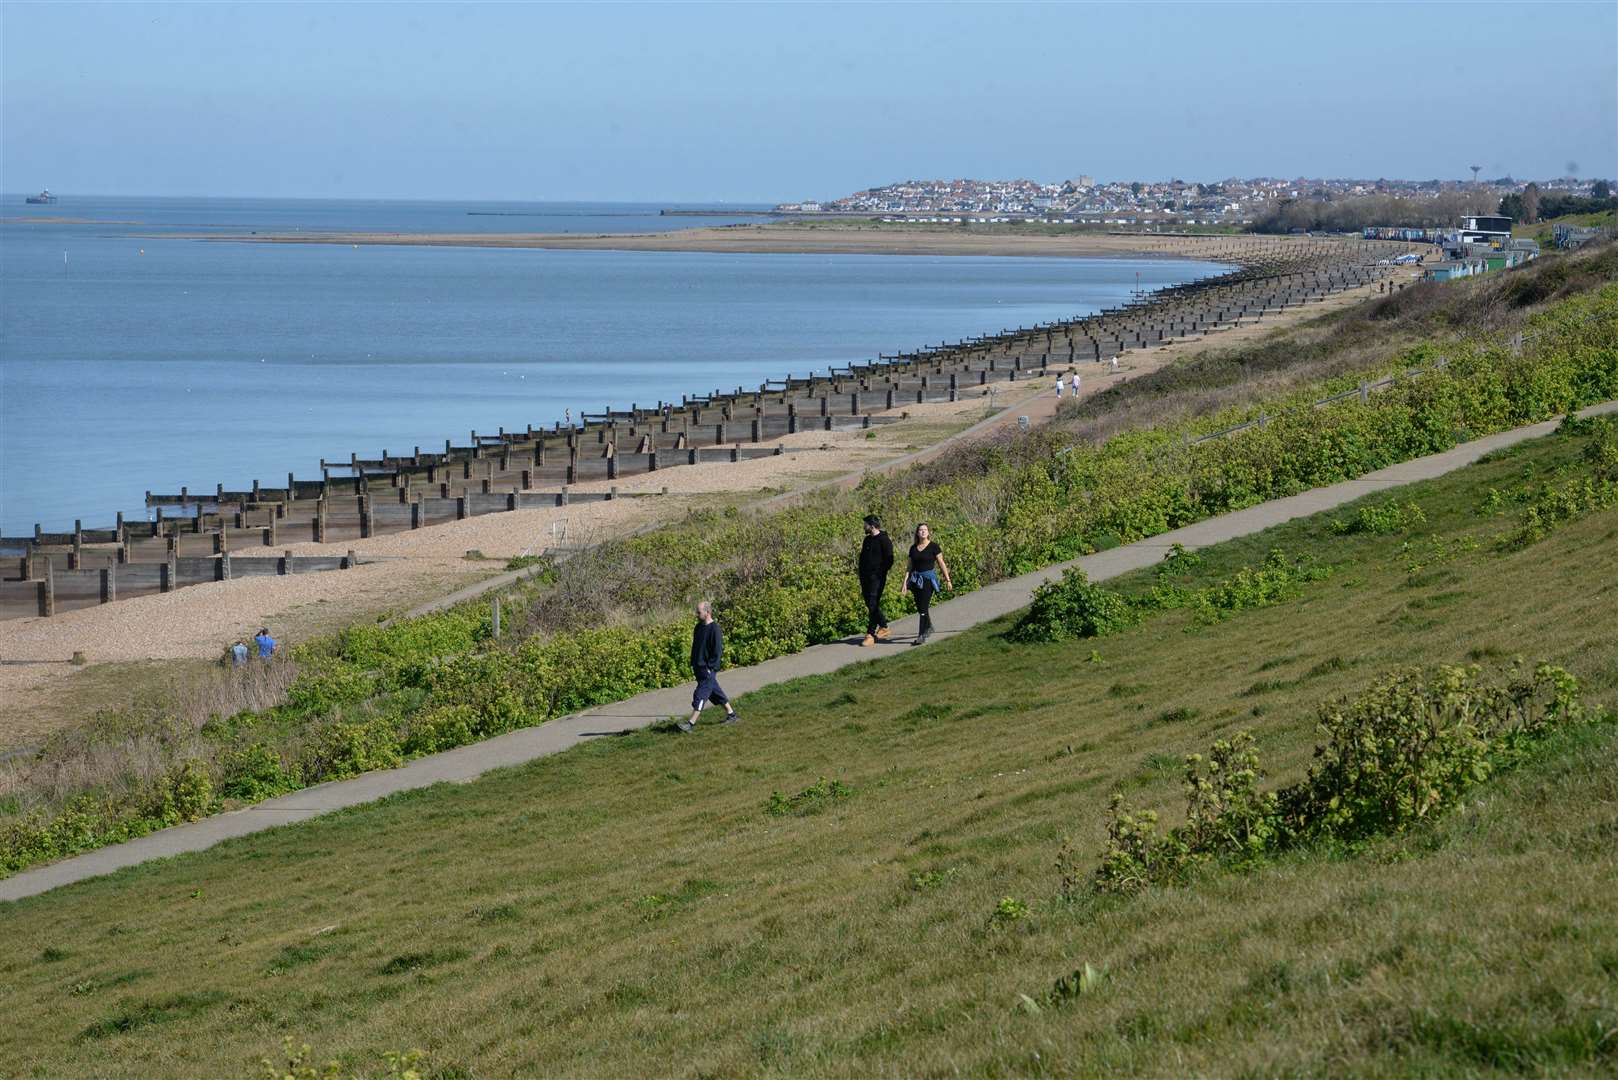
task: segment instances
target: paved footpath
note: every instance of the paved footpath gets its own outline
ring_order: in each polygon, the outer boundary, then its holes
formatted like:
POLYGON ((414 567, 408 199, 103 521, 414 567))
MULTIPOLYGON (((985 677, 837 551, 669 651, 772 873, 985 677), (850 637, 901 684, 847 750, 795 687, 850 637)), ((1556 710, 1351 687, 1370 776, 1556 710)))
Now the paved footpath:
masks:
MULTIPOLYGON (((653 725, 688 712, 693 683, 656 691, 414 761, 403 767, 313 787, 30 870, 0 881, 0 901, 15 900, 154 859, 203 850, 223 840, 301 821, 310 817, 441 782, 467 782, 492 769, 515 765, 562 751, 589 739, 653 725)), ((1558 419, 1477 439, 1445 452, 1386 468, 1352 480, 1251 507, 986 587, 934 606, 937 638, 949 636, 1025 607, 1035 587, 1059 577, 1066 566, 1081 566, 1092 580, 1102 580, 1157 563, 1173 543, 1193 549, 1247 536, 1294 519, 1329 510, 1366 495, 1447 474, 1495 450, 1554 432, 1558 419)), ((735 696, 798 677, 826 673, 883 655, 889 649, 867 650, 845 643, 818 646, 751 667, 727 670, 722 677, 727 691, 735 696)), ((896 638, 913 636, 917 622, 913 616, 892 623, 896 638)), ((1618 413, 1618 401, 1583 409, 1581 416, 1618 413)))

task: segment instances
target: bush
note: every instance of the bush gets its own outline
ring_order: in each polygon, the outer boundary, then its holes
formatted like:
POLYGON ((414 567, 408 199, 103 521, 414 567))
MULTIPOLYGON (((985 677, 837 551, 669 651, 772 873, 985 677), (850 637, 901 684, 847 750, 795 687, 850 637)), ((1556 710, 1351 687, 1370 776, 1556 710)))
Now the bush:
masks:
POLYGON ((1116 592, 1091 584, 1082 569, 1074 567, 1064 570, 1061 580, 1040 586, 1034 593, 1031 605, 1007 635, 1013 640, 1025 643, 1050 642, 1097 637, 1116 632, 1134 624, 1139 616, 1127 598, 1116 592))
MULTIPOLYGON (((1304 780, 1269 793, 1258 791, 1259 759, 1248 734, 1215 743, 1206 764, 1198 754, 1186 757, 1186 822, 1163 834, 1154 811, 1133 811, 1117 793, 1110 802, 1106 844, 1088 886, 1097 893, 1132 893, 1151 885, 1180 881, 1199 864, 1213 862, 1242 868, 1289 848, 1323 844, 1353 847, 1375 838, 1404 832, 1455 805, 1467 790, 1520 760, 1548 731, 1586 719, 1575 678, 1563 669, 1542 663, 1530 673, 1516 665, 1501 679, 1484 681, 1477 666, 1395 671, 1355 698, 1323 704, 1318 727, 1324 739, 1304 780)), ((1062 847, 1057 862, 1062 894, 1074 895, 1086 886, 1072 841, 1062 847)))
POLYGON ((1333 519, 1330 526, 1332 532, 1337 535, 1367 534, 1372 535, 1386 535, 1404 531, 1414 526, 1425 522, 1426 518, 1420 507, 1411 501, 1401 504, 1393 501, 1380 504, 1360 507, 1355 516, 1347 520, 1333 519))
POLYGON ((1233 576, 1197 593, 1192 605, 1197 623, 1209 624, 1223 620, 1236 611, 1270 606, 1292 598, 1300 593, 1304 584, 1324 579, 1330 575, 1330 568, 1319 565, 1309 556, 1288 557, 1282 549, 1272 549, 1261 567, 1243 567, 1233 576))
POLYGON ((293 790, 299 786, 295 778, 288 774, 278 752, 266 744, 258 742, 225 753, 220 760, 221 783, 220 790, 224 797, 254 802, 293 790))

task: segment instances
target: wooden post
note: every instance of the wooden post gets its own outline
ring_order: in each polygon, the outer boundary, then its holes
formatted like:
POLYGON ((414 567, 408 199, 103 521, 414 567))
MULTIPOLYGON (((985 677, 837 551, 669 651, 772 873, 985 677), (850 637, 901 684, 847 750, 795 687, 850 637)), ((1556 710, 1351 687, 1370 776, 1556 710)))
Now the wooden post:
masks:
POLYGON ((422 528, 422 505, 420 500, 410 503, 410 528, 414 530, 422 528))
POLYGON ((40 584, 40 615, 44 617, 50 617, 54 615, 55 609, 54 579, 54 571, 52 563, 47 559, 44 568, 44 574, 40 584))
POLYGON ((219 555, 215 563, 215 581, 228 581, 231 577, 230 557, 227 551, 219 555))
POLYGON ((100 571, 100 601, 105 604, 116 600, 116 569, 110 566, 100 571))
POLYGON ((171 592, 175 587, 177 565, 174 556, 171 552, 169 556, 160 567, 160 592, 165 593, 171 592))
POLYGON ((467 499, 465 495, 456 497, 456 520, 464 520, 467 516, 467 499))
POLYGON ((499 596, 496 596, 491 599, 491 632, 493 638, 498 639, 501 635, 501 608, 499 596))
POLYGON ((323 544, 326 540, 327 527, 326 504, 324 497, 317 502, 316 514, 314 521, 314 541, 323 544))
POLYGON ((291 575, 295 573, 295 561, 293 553, 290 549, 285 549, 278 568, 278 572, 282 575, 291 575))

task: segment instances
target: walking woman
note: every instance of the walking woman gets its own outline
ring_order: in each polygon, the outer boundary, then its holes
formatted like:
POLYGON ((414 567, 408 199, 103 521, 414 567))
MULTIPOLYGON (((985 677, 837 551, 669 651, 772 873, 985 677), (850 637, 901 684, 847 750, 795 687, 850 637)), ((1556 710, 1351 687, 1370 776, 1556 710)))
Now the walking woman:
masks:
POLYGON ((932 631, 929 609, 933 596, 942 590, 939 584, 939 573, 943 576, 944 588, 953 589, 950 572, 939 545, 932 538, 929 524, 921 523, 916 527, 914 543, 909 550, 909 562, 906 583, 915 600, 920 619, 919 632, 912 645, 921 645, 927 641, 932 631))

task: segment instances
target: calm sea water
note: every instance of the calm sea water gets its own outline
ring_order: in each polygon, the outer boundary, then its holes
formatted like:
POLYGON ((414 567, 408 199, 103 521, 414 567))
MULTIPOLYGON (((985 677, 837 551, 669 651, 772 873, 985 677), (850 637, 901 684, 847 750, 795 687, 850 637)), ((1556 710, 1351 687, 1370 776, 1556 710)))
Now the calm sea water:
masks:
MULTIPOLYGON (((715 254, 266 245, 150 237, 166 231, 327 229, 426 232, 624 232, 712 224, 726 218, 659 217, 656 206, 581 204, 453 204, 239 200, 65 199, 54 206, 25 208, 33 216, 96 218, 95 225, 0 224, 0 534, 108 523, 116 510, 144 518, 143 491, 199 490, 318 475, 318 460, 465 443, 469 431, 547 425, 563 415, 734 387, 1005 327, 1080 314, 1120 302, 1137 286, 1152 288, 1224 271, 1214 264, 1165 260, 715 254), (498 216, 468 216, 467 209, 501 211, 498 216)), ((24 218, 21 196, 5 196, 2 217, 24 218)))

